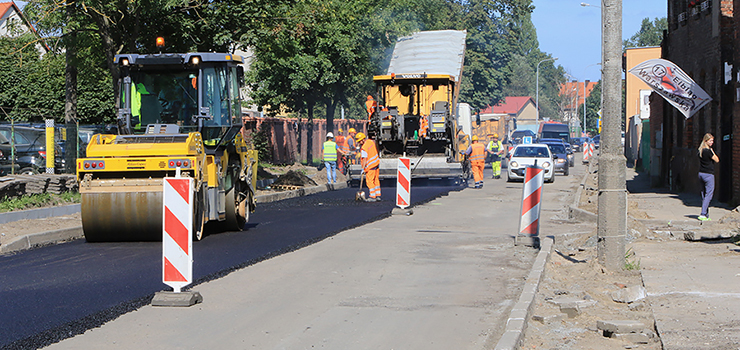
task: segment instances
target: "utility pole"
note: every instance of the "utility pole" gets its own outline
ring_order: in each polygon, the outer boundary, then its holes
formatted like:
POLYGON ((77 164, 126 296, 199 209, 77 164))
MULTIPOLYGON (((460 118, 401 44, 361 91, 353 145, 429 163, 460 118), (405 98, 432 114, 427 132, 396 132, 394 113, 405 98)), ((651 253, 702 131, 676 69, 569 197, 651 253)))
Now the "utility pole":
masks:
POLYGON ((65 3, 66 8, 65 12, 67 19, 66 25, 67 29, 64 40, 66 61, 65 76, 65 129, 66 133, 65 152, 65 173, 70 174, 74 174, 76 170, 76 160, 78 156, 78 148, 77 111, 77 53, 76 49, 77 41, 77 30, 74 19, 75 13, 75 4, 65 3))
POLYGON ((602 130, 598 164, 598 188, 597 253, 599 264, 613 271, 624 269, 625 264, 625 241, 627 225, 627 216, 626 203, 627 199, 626 184, 626 160, 623 154, 621 143, 621 130, 622 107, 621 103, 622 25, 622 0, 602 0, 602 24, 603 34, 602 38, 603 98, 602 130))

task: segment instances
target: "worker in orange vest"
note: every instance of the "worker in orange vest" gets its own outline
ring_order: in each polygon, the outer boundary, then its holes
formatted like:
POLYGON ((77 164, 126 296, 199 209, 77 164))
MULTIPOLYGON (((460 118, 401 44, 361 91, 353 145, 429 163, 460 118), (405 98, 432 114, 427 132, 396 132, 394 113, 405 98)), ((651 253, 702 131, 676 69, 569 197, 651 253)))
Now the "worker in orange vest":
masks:
POLYGON ((377 103, 371 95, 367 95, 366 107, 368 114, 368 121, 372 115, 377 107, 377 103))
POLYGON ((356 142, 361 146, 360 160, 363 171, 366 177, 366 181, 369 191, 369 195, 368 202, 376 202, 381 200, 381 191, 379 177, 379 169, 380 161, 375 141, 367 139, 364 133, 361 132, 356 134, 356 142))
POLYGON ((484 144, 478 142, 478 136, 474 135, 472 138, 472 143, 464 153, 465 154, 470 156, 470 161, 475 183, 475 188, 483 188, 483 171, 485 164, 485 156, 486 152, 484 144))
POLYGON ((420 125, 419 136, 424 139, 427 135, 428 129, 429 129, 429 125, 427 116, 421 116, 420 121, 420 125))
POLYGON ((337 168, 341 173, 346 175, 346 171, 345 171, 347 159, 349 152, 346 138, 345 137, 342 128, 339 128, 338 131, 339 131, 335 139, 337 146, 338 155, 337 168))

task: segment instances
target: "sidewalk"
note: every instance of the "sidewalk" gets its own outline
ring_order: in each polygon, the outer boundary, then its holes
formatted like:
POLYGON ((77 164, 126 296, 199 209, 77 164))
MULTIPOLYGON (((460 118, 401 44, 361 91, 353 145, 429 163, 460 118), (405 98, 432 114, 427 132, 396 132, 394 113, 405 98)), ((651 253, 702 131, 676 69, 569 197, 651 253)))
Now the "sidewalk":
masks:
POLYGON ((631 212, 644 212, 645 218, 636 218, 654 234, 632 242, 632 248, 640 265, 642 278, 655 319, 655 327, 659 334, 664 349, 740 349, 740 248, 727 239, 706 240, 691 242, 683 239, 695 237, 715 237, 722 232, 725 238, 738 231, 729 219, 739 215, 715 200, 710 208, 711 222, 702 224, 696 219, 700 211, 701 195, 685 193, 678 194, 659 189, 650 189, 648 176, 636 174, 633 169, 627 169, 628 202, 631 212), (685 233, 692 232, 693 236, 685 233))

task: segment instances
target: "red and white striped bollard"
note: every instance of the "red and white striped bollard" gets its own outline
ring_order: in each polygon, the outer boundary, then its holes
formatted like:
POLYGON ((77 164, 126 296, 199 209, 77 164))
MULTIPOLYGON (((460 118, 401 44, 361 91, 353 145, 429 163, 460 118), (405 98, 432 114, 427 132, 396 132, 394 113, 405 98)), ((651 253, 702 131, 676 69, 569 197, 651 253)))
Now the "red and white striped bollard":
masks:
POLYGON ((539 239, 540 215, 542 192, 542 187, 544 183, 544 168, 537 166, 536 161, 534 166, 527 167, 525 171, 525 177, 523 181, 523 190, 519 231, 516 237, 515 244, 535 247, 539 247, 539 239))
POLYGON ((410 158, 404 157, 398 157, 397 178, 396 203, 397 208, 393 209, 392 213, 395 214, 411 215, 413 211, 407 208, 410 206, 410 196, 411 174, 411 162, 410 158))

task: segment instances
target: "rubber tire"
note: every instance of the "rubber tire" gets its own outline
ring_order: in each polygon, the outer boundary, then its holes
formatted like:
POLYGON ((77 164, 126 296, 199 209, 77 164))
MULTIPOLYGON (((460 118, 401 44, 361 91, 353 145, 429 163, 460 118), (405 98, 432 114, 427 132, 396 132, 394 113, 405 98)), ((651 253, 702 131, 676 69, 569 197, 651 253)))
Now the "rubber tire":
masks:
POLYGON ((515 181, 511 178, 510 177, 507 172, 507 180, 506 182, 513 182, 515 181))
POLYGON ((36 169, 31 167, 25 167, 27 168, 20 169, 18 172, 19 175, 37 175, 41 173, 36 169))
POLYGON ((569 176, 569 168, 571 167, 566 167, 564 171, 564 175, 563 173, 564 176, 569 176))
POLYGON ((555 175, 553 172, 553 176, 549 179, 551 180, 545 182, 549 183, 554 183, 555 181, 555 175))

